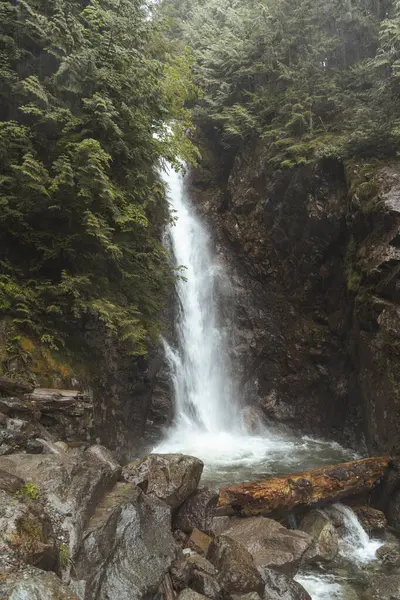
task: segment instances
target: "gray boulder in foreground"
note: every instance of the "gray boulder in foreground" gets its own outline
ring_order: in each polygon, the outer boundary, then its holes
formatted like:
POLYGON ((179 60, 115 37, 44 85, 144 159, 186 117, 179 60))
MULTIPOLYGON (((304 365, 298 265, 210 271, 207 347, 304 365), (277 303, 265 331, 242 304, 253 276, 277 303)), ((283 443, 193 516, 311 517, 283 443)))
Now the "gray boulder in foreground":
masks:
POLYGON ((153 494, 173 508, 177 508, 182 505, 192 493, 196 490, 200 480, 204 466, 201 460, 194 457, 178 454, 154 454, 134 461, 123 468, 122 475, 125 481, 132 483, 138 486, 147 494, 153 494))

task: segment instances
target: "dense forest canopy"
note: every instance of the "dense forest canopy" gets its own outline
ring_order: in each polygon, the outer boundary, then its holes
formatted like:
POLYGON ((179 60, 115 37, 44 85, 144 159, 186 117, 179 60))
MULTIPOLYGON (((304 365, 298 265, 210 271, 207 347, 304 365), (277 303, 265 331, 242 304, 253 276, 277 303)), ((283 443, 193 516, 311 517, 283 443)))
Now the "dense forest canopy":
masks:
MULTIPOLYGON (((10 326, 17 346, 21 331, 54 348, 61 348, 76 338, 79 346, 87 321, 99 320, 116 339, 124 340, 131 353, 145 353, 149 338, 157 332, 157 321, 173 276, 160 236, 169 214, 159 170, 163 160, 193 159, 195 152, 187 134, 193 120, 200 130, 207 131, 229 160, 249 144, 258 146, 267 169, 274 175, 317 159, 358 160, 367 165, 396 157, 400 140, 400 0, 167 0, 156 2, 133 0, 6 0, 0 6, 0 313, 10 326)), ((368 168, 358 183, 361 193, 374 194, 373 180, 368 168)))
POLYGON ((156 327, 157 315, 165 300, 168 283, 173 275, 161 242, 161 231, 167 217, 165 194, 158 172, 163 160, 177 161, 178 157, 191 158, 192 149, 185 134, 190 122, 185 105, 194 92, 190 69, 190 59, 181 52, 179 58, 170 54, 168 42, 150 15, 150 6, 138 0, 9 0, 0 3, 0 312, 7 319, 15 334, 14 341, 18 346, 19 334, 23 332, 54 348, 61 348, 76 335, 79 346, 83 340, 82 333, 88 320, 97 319, 133 353, 145 353, 148 336, 156 327))
POLYGON ((318 156, 377 158, 396 155, 399 142, 400 92, 400 2, 387 0, 233 0, 163 0, 159 11, 166 17, 170 27, 170 36, 191 45, 196 59, 195 74, 203 93, 203 101, 195 108, 195 118, 202 124, 210 124, 219 131, 225 149, 238 149, 249 140, 262 140, 263 151, 271 169, 290 168, 318 156))

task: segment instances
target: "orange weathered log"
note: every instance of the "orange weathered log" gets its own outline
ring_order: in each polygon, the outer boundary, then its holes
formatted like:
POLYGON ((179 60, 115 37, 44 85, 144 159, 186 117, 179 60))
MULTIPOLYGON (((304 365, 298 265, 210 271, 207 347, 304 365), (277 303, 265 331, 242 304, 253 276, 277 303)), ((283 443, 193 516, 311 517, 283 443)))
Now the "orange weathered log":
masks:
POLYGON ((369 491, 374 487, 379 479, 383 477, 391 461, 391 457, 378 457, 349 462, 315 469, 295 474, 270 478, 253 482, 235 485, 221 489, 216 514, 222 515, 237 514, 243 516, 264 515, 292 510, 297 507, 314 505, 322 503, 335 502, 343 498, 369 491))

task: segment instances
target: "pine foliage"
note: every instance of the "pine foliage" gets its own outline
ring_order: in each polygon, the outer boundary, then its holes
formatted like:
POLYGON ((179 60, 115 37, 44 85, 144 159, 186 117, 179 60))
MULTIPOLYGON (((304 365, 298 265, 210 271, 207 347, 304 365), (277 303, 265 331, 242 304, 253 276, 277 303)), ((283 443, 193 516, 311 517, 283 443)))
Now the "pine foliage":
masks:
POLYGON ((184 131, 190 126, 190 115, 184 104, 195 92, 191 74, 191 59, 182 51, 179 57, 171 58, 168 44, 149 15, 150 8, 138 0, 4 0, 0 5, 0 215, 0 316, 11 320, 17 329, 34 335, 53 347, 60 348, 74 339, 82 342, 86 322, 99 319, 116 339, 124 340, 130 353, 145 353, 149 336, 156 328, 158 314, 166 298, 166 290, 173 276, 160 240, 167 213, 164 189, 159 179, 158 170, 165 159, 175 162, 182 156, 189 160, 195 155, 184 131))
POLYGON ((202 101, 195 106, 194 115, 200 126, 217 131, 221 143, 232 155, 247 143, 262 145, 267 168, 274 172, 308 162, 316 157, 365 158, 395 156, 399 146, 400 120, 399 89, 400 75, 400 4, 397 0, 203 0, 163 0, 159 10, 171 20, 170 34, 191 45, 196 60, 195 74, 203 94, 202 101))

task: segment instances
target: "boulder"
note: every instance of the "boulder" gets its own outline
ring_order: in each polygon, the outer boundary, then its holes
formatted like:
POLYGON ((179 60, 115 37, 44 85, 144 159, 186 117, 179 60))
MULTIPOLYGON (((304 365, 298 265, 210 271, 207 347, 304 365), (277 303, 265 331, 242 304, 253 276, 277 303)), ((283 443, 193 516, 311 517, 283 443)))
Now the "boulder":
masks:
POLYGON ((305 553, 310 548, 312 540, 310 535, 302 531, 289 530, 274 520, 262 517, 254 517, 252 518, 240 519, 233 521, 231 526, 224 534, 241 543, 252 556, 257 566, 272 567, 288 574, 294 574, 298 569, 305 553))
POLYGON ((231 517, 225 516, 216 516, 212 518, 210 529, 209 528, 208 533, 214 537, 220 535, 226 531, 230 526, 232 521, 231 517))
POLYGON ((189 548, 190 548, 196 552, 206 555, 208 551, 210 545, 212 541, 212 538, 206 534, 202 532, 197 529, 194 529, 187 543, 189 548))
POLYGON ((378 549, 376 553, 377 558, 383 563, 392 567, 396 567, 400 566, 400 544, 397 542, 390 542, 385 544, 378 549))
POLYGON ((15 573, 2 575, 0 578, 0 598, 6 598, 10 600, 79 600, 78 596, 75 595, 72 590, 66 587, 54 573, 45 572, 37 569, 29 568, 25 570, 15 573))
POLYGON ((41 500, 45 503, 46 509, 50 515, 54 514, 69 538, 70 554, 72 559, 79 545, 83 529, 87 521, 93 513, 96 505, 106 492, 113 487, 120 475, 121 468, 108 450, 100 446, 94 446, 79 454, 69 453, 32 455, 24 454, 15 454, 5 457, 0 457, 0 470, 5 470, 35 485, 41 500))
POLYGON ((208 574, 213 577, 216 576, 217 572, 213 564, 208 560, 204 557, 194 553, 187 557, 187 563, 191 566, 192 570, 201 571, 208 574))
POLYGON ((339 549, 339 538, 335 527, 329 517, 322 512, 317 510, 311 510, 303 519, 300 524, 300 530, 304 531, 310 535, 313 541, 312 545, 307 551, 304 556, 305 561, 311 563, 325 560, 329 561, 334 559, 338 553, 339 549))
POLYGON ((121 600, 142 600, 155 594, 168 571, 175 557, 177 549, 171 530, 170 507, 156 498, 147 496, 137 487, 128 483, 119 483, 101 501, 83 534, 83 538, 78 552, 74 560, 73 576, 79 581, 85 581, 83 600, 106 600, 117 598, 121 600))
POLYGON ((194 570, 192 580, 190 584, 190 588, 212 600, 220 600, 223 596, 223 592, 221 586, 217 580, 215 576, 214 577, 207 573, 201 570, 194 570))
POLYGON ((264 568, 259 568, 265 585, 263 600, 312 600, 311 597, 301 585, 284 574, 272 569, 264 568))
POLYGON ((57 567, 58 559, 58 549, 50 521, 41 504, 30 499, 28 495, 20 495, 12 494, 0 489, 0 545, 12 563, 13 556, 28 564, 47 570, 52 570, 57 567))
POLYGON ((204 596, 191 589, 187 588, 189 589, 185 589, 178 595, 177 600, 207 600, 204 596))
POLYGON ((363 527, 369 534, 382 532, 386 529, 387 525, 387 520, 385 515, 382 511, 372 508, 368 506, 350 506, 356 515, 363 527))
POLYGON ((191 576, 189 582, 190 587, 197 592, 204 595, 213 600, 218 600, 222 598, 223 592, 221 587, 217 580, 217 572, 214 566, 206 559, 204 557, 197 554, 192 554, 186 559, 191 572, 191 576))
POLYGON ((252 592, 257 592, 262 594, 264 586, 261 576, 257 569, 253 559, 251 555, 245 547, 237 541, 225 535, 221 535, 214 539, 209 549, 207 557, 210 562, 216 567, 218 574, 217 578, 219 583, 224 590, 231 594, 240 594, 252 592))
POLYGON ((396 572, 391 574, 383 573, 374 573, 369 577, 368 596, 371 600, 397 600, 400 596, 400 573, 396 572))
POLYGON ((179 592, 188 587, 192 579, 193 573, 193 565, 181 555, 180 554, 172 563, 169 571, 174 589, 179 592))
POLYGON ((261 598, 259 594, 255 592, 250 592, 252 593, 242 594, 232 594, 231 596, 232 600, 261 600, 261 598))
POLYGON ((0 470, 0 489, 10 493, 14 493, 23 488, 25 483, 22 479, 4 470, 0 470))
POLYGON ((218 493, 208 488, 202 488, 194 491, 178 510, 173 522, 174 528, 179 529, 190 535, 193 529, 197 529, 213 535, 213 513, 218 501, 218 493))
POLYGON ((179 508, 197 488, 199 482, 203 471, 203 463, 197 458, 180 454, 160 455, 162 454, 154 454, 134 461, 123 468, 122 475, 125 481, 132 483, 138 486, 147 494, 153 494, 168 504, 173 508, 179 508))

